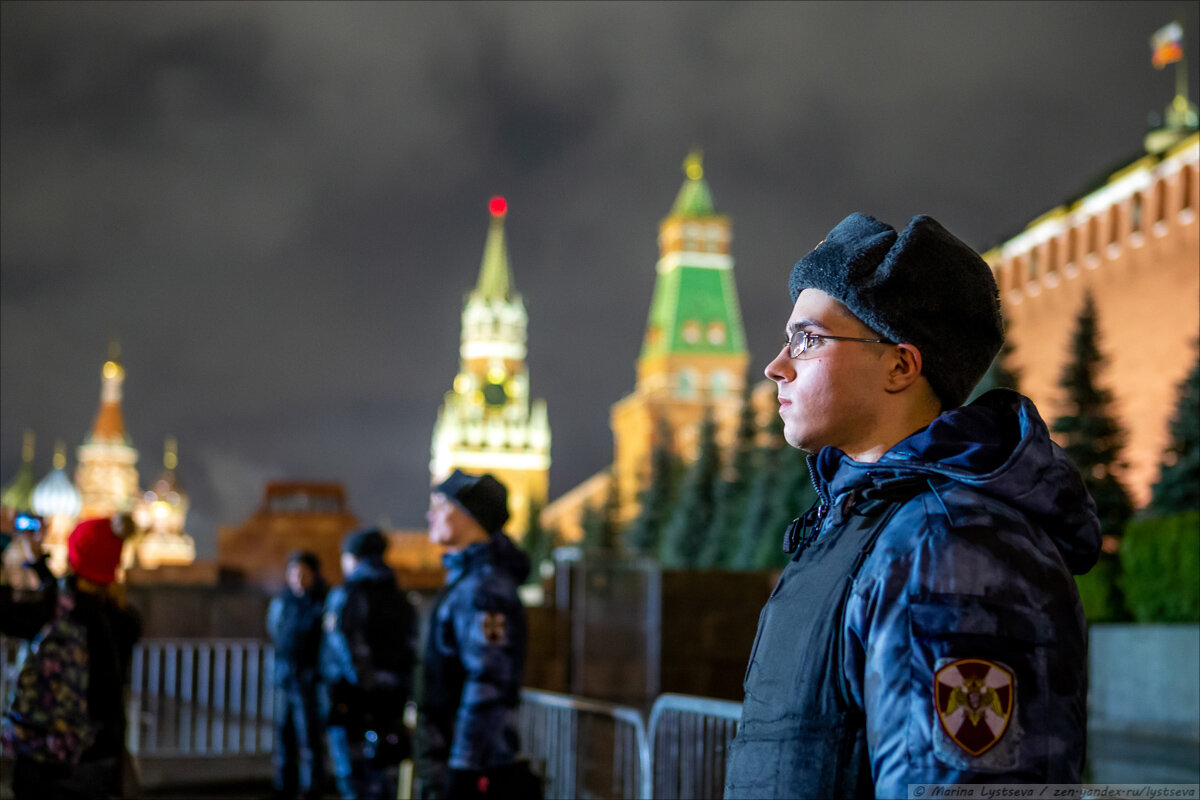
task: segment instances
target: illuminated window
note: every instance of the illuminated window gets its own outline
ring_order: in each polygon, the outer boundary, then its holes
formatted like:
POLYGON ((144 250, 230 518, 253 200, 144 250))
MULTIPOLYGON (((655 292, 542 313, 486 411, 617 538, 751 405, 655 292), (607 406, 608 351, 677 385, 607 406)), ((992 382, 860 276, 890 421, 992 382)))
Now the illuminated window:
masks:
POLYGON ((709 381, 710 394, 714 397, 723 397, 729 394, 731 386, 731 375, 728 371, 719 370, 711 374, 709 381))
POLYGON ((1166 181, 1160 178, 1156 183, 1154 189, 1154 205, 1155 213, 1154 215, 1156 226, 1164 224, 1166 220, 1167 204, 1166 181))
POLYGON ((1143 206, 1143 196, 1140 192, 1133 195, 1131 199, 1131 231, 1139 234, 1142 230, 1143 206))
POLYGON ((707 338, 710 344, 716 345, 720 345, 724 343, 726 339, 726 329, 723 323, 718 321, 710 324, 707 333, 707 338))
POLYGON ((1119 206, 1115 205, 1109 210, 1108 229, 1109 236, 1108 241, 1110 248, 1114 248, 1119 245, 1120 221, 1120 211, 1119 206))
POLYGON ((1076 227, 1072 226, 1067 235, 1066 244, 1065 263, 1069 264, 1074 263, 1077 257, 1078 243, 1078 231, 1076 227))
POLYGON ((1047 249, 1048 249, 1046 268, 1047 275, 1051 275, 1055 273, 1058 268, 1058 256, 1059 246, 1058 237, 1050 239, 1047 249))
POLYGON ((693 344, 699 342, 701 334, 701 327, 698 321, 693 320, 689 320, 684 323, 682 331, 682 336, 686 343, 693 344))
POLYGON ((1037 279, 1039 270, 1039 251, 1037 247, 1034 247, 1030 252, 1028 259, 1028 279, 1032 281, 1037 279))
POLYGON ((677 394, 681 397, 691 397, 695 396, 697 387, 697 374, 695 370, 691 369, 683 369, 678 373, 677 380, 677 394))
POLYGON ((1087 255, 1095 255, 1099 248, 1099 230, 1098 219, 1093 216, 1087 221, 1087 255))

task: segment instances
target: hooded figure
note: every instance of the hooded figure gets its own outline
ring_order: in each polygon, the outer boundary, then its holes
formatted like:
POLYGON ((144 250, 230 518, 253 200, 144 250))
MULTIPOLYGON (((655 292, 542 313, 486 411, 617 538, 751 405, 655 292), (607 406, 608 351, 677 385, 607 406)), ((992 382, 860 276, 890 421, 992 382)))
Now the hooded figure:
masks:
POLYGON ((431 541, 449 549, 442 558, 448 574, 431 614, 423 667, 423 690, 420 702, 419 759, 422 798, 535 797, 539 791, 523 763, 518 762, 517 716, 526 654, 526 617, 517 590, 530 572, 530 560, 501 530, 508 517, 506 488, 490 475, 473 476, 457 471, 432 491, 429 519, 431 541))
POLYGON ((1073 577, 1095 564, 1101 541, 1095 507, 1075 466, 1051 439, 1033 403, 1014 392, 999 389, 960 406, 1001 346, 1002 328, 991 271, 977 255, 929 217, 915 216, 903 233, 857 213, 842 222, 792 270, 787 343, 765 371, 776 384, 787 443, 806 451, 819 502, 787 529, 783 548, 793 554, 763 610, 745 678, 742 719, 726 765, 726 798, 908 796, 910 784, 1003 783, 1079 784, 1084 761, 1086 730, 1086 626, 1073 577))

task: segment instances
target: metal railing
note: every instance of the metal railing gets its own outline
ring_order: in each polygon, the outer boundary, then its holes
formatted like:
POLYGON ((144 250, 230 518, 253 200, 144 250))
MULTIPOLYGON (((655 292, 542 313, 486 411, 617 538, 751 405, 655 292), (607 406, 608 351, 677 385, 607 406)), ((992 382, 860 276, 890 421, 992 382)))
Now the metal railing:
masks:
POLYGON ((555 693, 524 689, 519 717, 519 732, 523 749, 546 778, 545 797, 549 800, 556 798, 633 798, 642 796, 649 756, 649 747, 642 715, 635 709, 555 693))
MULTIPOLYGON (((132 753, 141 757, 221 757, 238 755, 269 756, 273 745, 273 649, 270 644, 258 639, 144 639, 135 646, 131 660, 127 743, 132 753)), ((7 709, 22 657, 23 641, 0 636, 0 704, 7 709)))
MULTIPOLYGON (((721 797, 728 745, 735 732, 741 706, 733 702, 675 694, 660 695, 650 711, 648 726, 640 710, 546 691, 523 689, 518 726, 523 750, 546 780, 546 798, 638 798, 642 800, 721 797)), ((273 746, 273 647, 258 639, 145 639, 135 647, 131 670, 129 747, 140 759, 249 757, 267 759, 273 746)), ((18 667, 19 640, 0 638, 0 698, 7 704, 18 667)))
POLYGON ((146 639, 135 647, 131 665, 129 747, 141 757, 170 756, 205 757, 270 754, 273 744, 273 649, 270 644, 258 639, 146 639))
POLYGON ((519 730, 524 751, 544 770, 547 798, 631 798, 669 800, 684 798, 720 798, 723 793, 726 756, 741 714, 740 703, 678 694, 662 694, 652 707, 648 729, 639 710, 548 692, 523 690, 519 730))
POLYGON ((682 798, 718 798, 723 795, 726 759, 729 745, 735 735, 741 712, 741 703, 677 694, 662 694, 655 702, 650 713, 649 730, 653 784, 642 796, 659 800, 678 800, 682 798))

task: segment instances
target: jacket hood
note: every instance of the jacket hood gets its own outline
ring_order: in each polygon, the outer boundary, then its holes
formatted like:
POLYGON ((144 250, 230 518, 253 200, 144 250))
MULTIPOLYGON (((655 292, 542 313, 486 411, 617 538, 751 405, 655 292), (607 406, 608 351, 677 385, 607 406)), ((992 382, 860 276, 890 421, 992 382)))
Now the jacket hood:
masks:
POLYGON ((852 489, 860 489, 896 478, 918 476, 939 477, 955 481, 1017 509, 1051 537, 1071 572, 1081 575, 1093 566, 1100 552, 1100 530, 1094 504, 1075 465, 1058 445, 1050 439, 1048 429, 1030 399, 1009 390, 991 390, 969 405, 947 411, 924 428, 896 444, 875 463, 856 462, 837 448, 823 448, 811 462, 823 503, 852 489))
POLYGON ((523 583, 530 573, 530 560, 528 555, 517 547, 505 533, 495 533, 485 542, 477 542, 456 553, 447 553, 443 555, 443 564, 449 573, 448 580, 452 580, 461 572, 479 564, 490 562, 493 567, 504 571, 509 574, 518 585, 523 583))

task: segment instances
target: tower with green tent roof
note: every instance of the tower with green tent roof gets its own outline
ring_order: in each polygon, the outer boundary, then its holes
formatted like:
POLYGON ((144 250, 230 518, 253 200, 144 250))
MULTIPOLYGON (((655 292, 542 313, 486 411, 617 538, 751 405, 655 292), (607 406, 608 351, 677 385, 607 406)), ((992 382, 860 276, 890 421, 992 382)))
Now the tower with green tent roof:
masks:
POLYGON ((717 213, 705 176, 700 152, 694 150, 684 161, 685 180, 667 217, 659 225, 657 274, 642 346, 637 362, 637 381, 634 391, 614 405, 611 416, 614 439, 614 468, 621 491, 621 518, 630 519, 636 512, 637 494, 646 480, 651 453, 662 430, 670 430, 674 447, 686 455, 698 423, 709 409, 720 422, 718 437, 723 442, 733 435, 749 357, 733 274, 732 227, 729 217, 717 213))

